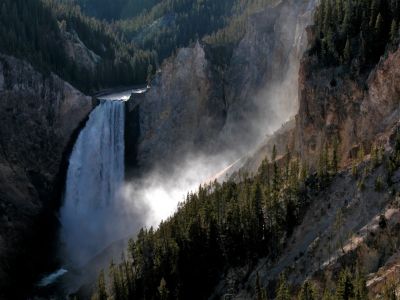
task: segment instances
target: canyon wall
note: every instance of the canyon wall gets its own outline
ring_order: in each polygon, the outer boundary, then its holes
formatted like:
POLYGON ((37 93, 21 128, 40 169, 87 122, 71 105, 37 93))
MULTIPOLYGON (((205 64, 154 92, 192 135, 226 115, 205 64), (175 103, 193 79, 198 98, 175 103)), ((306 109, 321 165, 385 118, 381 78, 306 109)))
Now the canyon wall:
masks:
POLYGON ((353 158, 362 144, 366 152, 369 152, 374 141, 378 139, 380 135, 391 129, 400 117, 400 57, 400 48, 396 51, 388 54, 387 57, 383 57, 373 70, 365 74, 360 74, 354 79, 349 72, 345 72, 340 68, 327 68, 321 67, 316 58, 312 56, 306 55, 301 63, 299 85, 299 112, 296 118, 296 149, 304 159, 315 165, 321 151, 325 143, 332 144, 334 138, 339 141, 339 152, 344 164, 349 158, 353 158))
POLYGON ((197 43, 191 47, 178 50, 177 55, 164 62, 151 84, 151 88, 145 95, 132 97, 127 106, 127 127, 126 134, 128 171, 137 167, 146 168, 181 159, 189 153, 202 153, 210 155, 214 153, 223 153, 227 161, 233 161, 250 151, 268 135, 277 129, 297 111, 297 86, 298 70, 300 58, 307 44, 304 28, 310 22, 315 1, 298 1, 289 0, 275 2, 250 16, 247 21, 245 36, 226 54, 227 65, 222 67, 215 64, 214 59, 217 50, 204 43, 197 43))
POLYGON ((41 258, 46 257, 50 251, 51 243, 56 240, 55 233, 58 227, 54 213, 60 202, 66 168, 67 159, 79 131, 95 104, 90 97, 87 97, 53 74, 44 75, 35 70, 27 63, 12 57, 0 55, 0 191, 0 297, 19 297, 18 293, 25 284, 34 282, 38 273, 46 268, 41 258))
MULTIPOLYGON (((264 156, 271 155, 273 145, 277 145, 278 159, 286 153, 287 147, 315 170, 321 153, 326 143, 331 147, 335 138, 339 143, 339 152, 338 156, 341 160, 341 168, 338 174, 332 177, 327 187, 321 191, 311 189, 307 191, 307 197, 311 204, 301 223, 290 237, 279 259, 272 261, 267 258, 260 260, 256 266, 248 266, 231 270, 216 288, 215 295, 234 294, 234 299, 244 299, 255 297, 256 278, 259 277, 261 285, 273 290, 280 274, 284 271, 291 284, 298 285, 307 279, 319 283, 331 280, 337 280, 338 273, 342 267, 358 261, 360 269, 367 274, 367 285, 370 290, 370 296, 374 297, 384 289, 384 283, 399 276, 394 266, 399 262, 398 249, 393 244, 399 229, 400 174, 399 169, 389 176, 387 160, 393 154, 396 137, 400 131, 400 47, 381 58, 375 67, 355 76, 347 67, 324 67, 315 56, 305 53, 300 65, 299 80, 299 110, 297 116, 267 139, 245 163, 244 168, 248 171, 256 172, 264 156), (386 157, 381 164, 375 165, 369 153, 374 145, 382 146, 386 157), (367 156, 357 159, 357 152, 362 146, 367 156), (384 229, 380 223, 383 217, 389 226, 384 229), (350 160, 356 161, 355 172, 349 164, 350 160), (338 214, 343 220, 338 228, 338 214), (378 180, 382 181, 382 188, 377 187, 378 180)), ((313 27, 307 29, 312 37, 313 27)))

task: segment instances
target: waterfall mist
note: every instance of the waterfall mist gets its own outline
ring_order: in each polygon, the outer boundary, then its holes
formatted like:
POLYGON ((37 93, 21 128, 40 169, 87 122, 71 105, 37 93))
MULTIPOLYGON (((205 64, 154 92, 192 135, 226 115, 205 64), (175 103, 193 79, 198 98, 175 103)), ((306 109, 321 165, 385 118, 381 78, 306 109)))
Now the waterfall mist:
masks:
POLYGON ((220 175, 222 179, 226 179, 225 174, 219 174, 221 170, 224 170, 234 162, 228 153, 224 154, 211 156, 196 155, 196 156, 189 155, 177 162, 174 167, 166 172, 162 170, 156 169, 139 181, 126 182, 122 190, 125 208, 127 210, 131 210, 138 214, 141 226, 151 227, 152 226, 156 228, 161 221, 165 220, 175 212, 179 203, 185 200, 186 196, 189 192, 196 192, 200 184, 207 184, 215 180, 220 175))

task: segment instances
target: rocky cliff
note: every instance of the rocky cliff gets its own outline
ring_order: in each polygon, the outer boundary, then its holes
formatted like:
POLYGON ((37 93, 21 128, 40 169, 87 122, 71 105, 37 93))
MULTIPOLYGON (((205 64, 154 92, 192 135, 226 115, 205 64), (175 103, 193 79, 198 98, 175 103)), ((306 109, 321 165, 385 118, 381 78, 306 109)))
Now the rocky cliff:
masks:
POLYGON ((87 97, 53 74, 42 75, 25 62, 8 56, 0 55, 0 183, 0 298, 12 297, 16 299, 23 296, 25 285, 37 279, 38 273, 46 268, 42 259, 48 255, 54 234, 57 227, 54 212, 60 201, 68 155, 78 132, 94 105, 91 98, 87 97))
POLYGON ((373 69, 355 76, 345 67, 330 68, 321 66, 316 57, 306 53, 301 62, 299 76, 299 110, 294 120, 288 123, 270 137, 265 142, 245 164, 244 168, 249 171, 256 171, 264 155, 270 156, 274 143, 282 156, 286 153, 286 146, 316 170, 320 155, 327 143, 330 149, 335 138, 339 144, 339 156, 341 160, 341 170, 323 191, 308 191, 311 205, 302 222, 287 242, 287 246, 278 260, 261 259, 256 267, 250 266, 240 269, 231 270, 217 288, 216 294, 233 293, 236 299, 246 299, 255 295, 256 278, 258 273, 261 284, 273 290, 277 279, 281 273, 285 272, 294 288, 307 279, 314 281, 319 288, 332 288, 328 285, 336 280, 341 269, 357 261, 363 273, 368 274, 367 283, 371 298, 382 294, 386 282, 397 282, 399 257, 398 237, 400 223, 399 214, 400 171, 390 171, 389 157, 395 152, 395 141, 400 131, 400 48, 384 56, 373 69), (367 155, 375 145, 383 148, 384 154, 377 164, 370 154, 360 158, 357 154, 362 147, 367 155), (353 169, 349 166, 350 162, 354 165, 353 169))
POLYGON ((297 111, 297 84, 299 60, 307 44, 304 28, 310 22, 315 1, 297 1, 287 0, 275 2, 250 16, 246 24, 246 33, 239 43, 227 52, 232 54, 223 58, 229 62, 222 69, 214 63, 215 49, 205 44, 197 43, 189 48, 180 49, 176 56, 166 61, 157 74, 148 93, 141 97, 132 98, 128 104, 127 131, 127 156, 128 166, 143 166, 176 159, 192 152, 211 154, 216 152, 237 158, 248 152, 268 134, 279 128, 283 122, 297 111))
POLYGON ((198 42, 194 47, 180 49, 175 57, 169 59, 164 62, 160 72, 158 72, 150 90, 142 96, 133 96, 128 105, 128 123, 126 140, 128 153, 132 154, 133 147, 137 147, 137 157, 127 159, 132 162, 136 160, 139 166, 144 166, 155 162, 162 163, 183 156, 192 150, 211 149, 216 135, 224 125, 226 110, 220 91, 215 89, 209 63, 206 59, 204 50, 198 42))
MULTIPOLYGON (((270 291, 275 289, 277 280, 283 272, 287 278, 293 294, 297 294, 300 285, 306 280, 311 280, 319 292, 323 288, 331 289, 337 280, 339 272, 347 266, 354 266, 357 262, 359 267, 367 276, 367 285, 370 294, 368 299, 373 299, 382 294, 384 283, 397 282, 399 273, 396 267, 399 263, 400 195, 397 191, 400 189, 400 170, 389 175, 386 162, 374 166, 370 156, 366 156, 364 160, 358 164, 356 168, 359 175, 355 175, 350 167, 344 168, 333 178, 328 187, 321 191, 315 190, 308 190, 310 205, 301 223, 287 240, 286 245, 278 259, 266 258, 259 260, 256 266, 249 265, 244 267, 230 270, 216 289, 216 294, 220 296, 227 294, 234 295, 232 299, 250 299, 255 297, 257 276, 261 285, 270 291), (377 182, 384 179, 381 189, 377 187, 377 182)), ((392 154, 396 136, 400 129, 400 122, 397 122, 391 129, 380 135, 380 141, 385 148, 384 161, 392 154)))
MULTIPOLYGON (((384 56, 373 69, 356 76, 343 67, 329 68, 322 67, 315 56, 305 54, 300 64, 299 73, 299 88, 298 93, 299 109, 294 121, 291 121, 268 137, 264 141, 245 163, 244 168, 252 172, 256 171, 261 162, 263 157, 271 155, 273 146, 275 143, 279 155, 284 155, 288 146, 291 151, 298 154, 311 166, 316 168, 320 155, 326 143, 331 150, 335 139, 339 144, 339 156, 343 166, 356 156, 361 146, 366 154, 371 151, 372 147, 378 145, 379 136, 391 129, 400 117, 400 69, 396 67, 400 62, 400 48, 384 56)), ((308 27, 309 37, 313 36, 313 28, 308 27)))
POLYGON ((356 153, 361 146, 368 152, 377 136, 390 129, 400 116, 400 71, 398 67, 400 63, 400 48, 398 50, 381 59, 373 70, 365 74, 359 74, 356 78, 341 68, 321 68, 316 58, 312 56, 306 56, 301 63, 299 85, 299 112, 296 118, 296 137, 297 151, 307 160, 314 164, 326 142, 331 145, 335 137, 339 142, 340 155, 343 164, 356 153))

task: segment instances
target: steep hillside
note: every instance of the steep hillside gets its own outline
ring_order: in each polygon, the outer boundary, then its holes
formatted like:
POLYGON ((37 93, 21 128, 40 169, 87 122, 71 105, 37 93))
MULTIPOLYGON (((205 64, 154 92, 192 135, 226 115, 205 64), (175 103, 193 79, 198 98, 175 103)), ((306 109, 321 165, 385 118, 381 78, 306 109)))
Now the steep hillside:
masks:
POLYGON ((82 9, 87 15, 95 17, 100 20, 105 19, 109 21, 123 19, 128 18, 132 18, 140 14, 145 10, 149 10, 155 5, 162 1, 160 0, 96 0, 63 0, 66 2, 71 1, 80 5, 82 9))
POLYGON ((143 49, 152 50, 156 51, 161 61, 173 54, 175 50, 181 47, 186 47, 191 43, 208 35, 215 35, 219 29, 224 31, 224 36, 218 35, 217 40, 221 40, 228 34, 236 42, 240 40, 244 32, 243 28, 248 15, 272 2, 271 0, 251 0, 247 1, 233 0, 225 0, 217 1, 207 0, 203 1, 181 0, 168 0, 159 2, 148 11, 134 18, 117 22, 118 27, 127 38, 143 49), (224 30, 228 27, 233 27, 229 30, 224 30))
POLYGON ((149 65, 154 64, 155 54, 148 51, 143 51, 121 39, 109 24, 89 18, 82 14, 78 8, 69 4, 61 4, 56 1, 49 0, 17 1, 2 1, 1 11, 0 52, 27 60, 42 72, 54 72, 80 89, 86 91, 92 91, 107 87, 137 84, 146 82, 149 65))
POLYGON ((0 130, 0 242, 0 298, 11 298, 16 299, 26 296, 27 286, 31 285, 40 273, 47 269, 54 262, 48 260, 57 227, 57 221, 54 213, 59 204, 63 186, 65 167, 69 153, 78 132, 95 103, 54 74, 42 75, 26 62, 8 56, 0 55, 0 112, 2 123, 0 130))

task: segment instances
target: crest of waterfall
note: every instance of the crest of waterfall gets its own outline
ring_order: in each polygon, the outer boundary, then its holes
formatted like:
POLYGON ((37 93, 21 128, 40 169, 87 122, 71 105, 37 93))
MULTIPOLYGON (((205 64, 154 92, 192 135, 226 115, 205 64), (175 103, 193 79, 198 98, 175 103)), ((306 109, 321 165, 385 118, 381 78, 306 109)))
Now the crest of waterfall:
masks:
POLYGON ((122 238, 125 234, 122 221, 123 217, 122 198, 119 192, 124 180, 124 130, 125 108, 124 101, 102 101, 91 113, 85 127, 81 132, 74 147, 69 161, 64 202, 60 212, 61 227, 61 238, 62 246, 67 262, 75 266, 80 266, 84 264, 115 240, 122 238))

